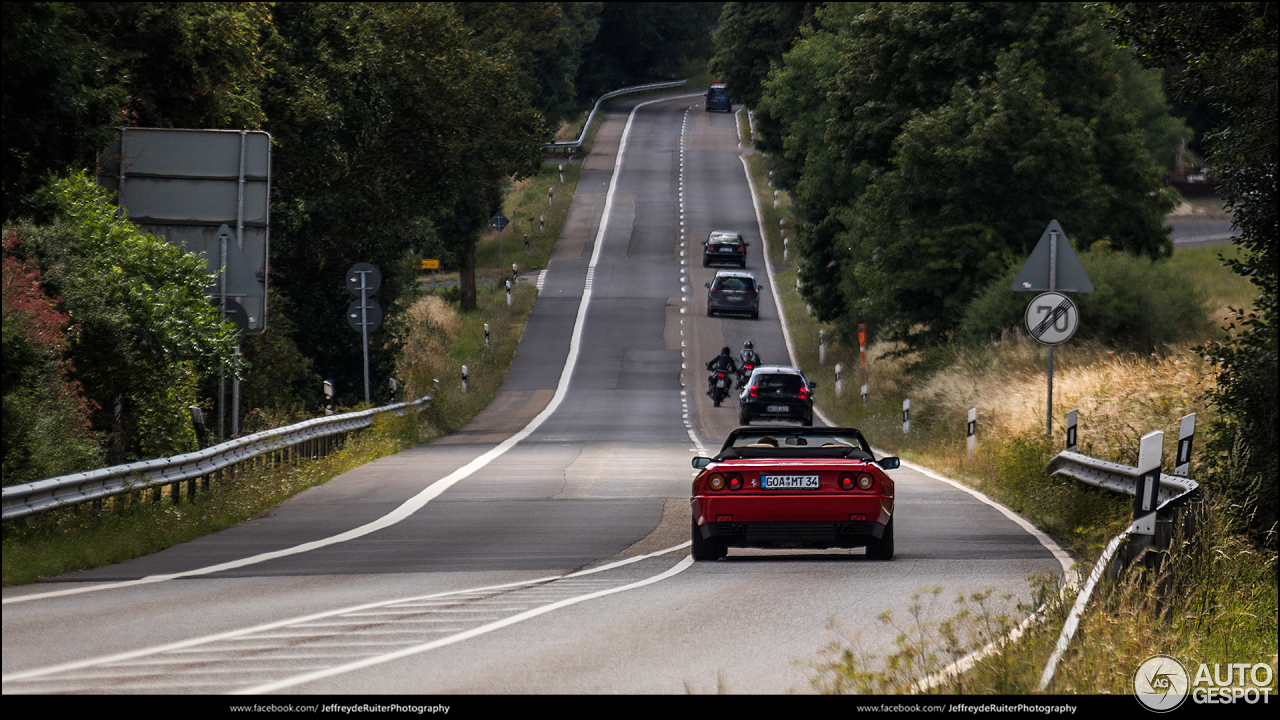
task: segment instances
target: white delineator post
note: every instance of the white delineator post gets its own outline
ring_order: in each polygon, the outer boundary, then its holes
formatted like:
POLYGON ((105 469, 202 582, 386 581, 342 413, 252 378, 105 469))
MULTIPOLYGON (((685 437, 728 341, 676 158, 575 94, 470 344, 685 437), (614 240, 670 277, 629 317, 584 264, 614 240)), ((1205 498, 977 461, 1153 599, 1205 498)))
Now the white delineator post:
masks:
POLYGON ((835 367, 835 388, 837 397, 842 396, 842 379, 841 375, 842 367, 838 362, 835 367))
POLYGON ((861 397, 864 405, 868 404, 869 400, 869 386, 865 384, 861 386, 861 397))
POLYGON ((1179 476, 1188 477, 1189 470, 1193 439, 1195 431, 1196 419, 1196 413, 1185 415, 1181 420, 1174 473, 1179 476))
POLYGON ((1163 431, 1154 431, 1142 436, 1140 443, 1139 458, 1137 470, 1140 473, 1135 493, 1133 519, 1134 534, 1153 536, 1155 529, 1164 435, 1163 431))
POLYGON ((1077 432, 1078 410, 1074 409, 1067 413, 1067 429, 1066 450, 1074 452, 1077 446, 1078 433, 1077 432))
POLYGON ((903 433, 908 435, 910 426, 910 409, 911 403, 910 399, 904 399, 902 407, 903 419, 903 433))
POLYGON ((976 451, 976 424, 977 410, 975 406, 968 411, 967 434, 967 454, 970 461, 974 459, 976 451))

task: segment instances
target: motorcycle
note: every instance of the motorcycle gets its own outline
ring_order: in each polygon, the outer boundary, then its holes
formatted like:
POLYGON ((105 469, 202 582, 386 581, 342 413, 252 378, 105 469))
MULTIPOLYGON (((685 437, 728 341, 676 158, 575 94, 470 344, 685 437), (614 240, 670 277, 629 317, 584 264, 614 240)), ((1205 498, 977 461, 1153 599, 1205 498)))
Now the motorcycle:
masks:
POLYGON ((710 391, 714 407, 720 407, 722 401, 729 393, 731 382, 727 371, 718 370, 713 373, 711 380, 711 389, 710 391))

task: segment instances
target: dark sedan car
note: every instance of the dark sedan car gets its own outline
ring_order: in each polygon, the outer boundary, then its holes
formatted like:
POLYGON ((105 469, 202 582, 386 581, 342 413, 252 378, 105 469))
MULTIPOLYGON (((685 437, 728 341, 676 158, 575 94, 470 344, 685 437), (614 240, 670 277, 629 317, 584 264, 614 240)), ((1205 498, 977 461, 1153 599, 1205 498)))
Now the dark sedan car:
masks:
POLYGON ((712 231, 704 242, 703 267, 708 267, 713 264, 730 264, 746 268, 746 250, 748 245, 738 233, 727 231, 712 231))
POLYGON ((855 428, 750 427, 733 430, 715 458, 696 457, 692 464, 699 472, 692 485, 692 554, 694 561, 713 561, 725 556, 730 547, 775 548, 865 548, 869 560, 891 560, 894 556, 893 520, 895 509, 895 482, 884 472, 900 466, 896 456, 876 459, 868 443, 855 428))
POLYGON ((739 423, 746 426, 754 419, 793 420, 810 427, 813 422, 813 393, 816 383, 809 381, 799 369, 780 366, 761 366, 756 368, 746 382, 739 399, 739 423))
POLYGON ((763 286, 757 284, 753 274, 745 272, 721 270, 716 275, 712 283, 704 284, 708 288, 707 315, 711 317, 718 313, 746 314, 755 320, 759 314, 759 296, 763 286))

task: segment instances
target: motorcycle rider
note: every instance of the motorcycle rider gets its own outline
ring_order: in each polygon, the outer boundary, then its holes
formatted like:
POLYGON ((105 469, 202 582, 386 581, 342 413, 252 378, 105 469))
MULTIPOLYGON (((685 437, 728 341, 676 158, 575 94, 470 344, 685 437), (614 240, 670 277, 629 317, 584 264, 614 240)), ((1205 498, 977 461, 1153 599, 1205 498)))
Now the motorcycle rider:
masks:
POLYGON ((762 361, 758 354, 754 350, 752 340, 746 340, 743 345, 743 349, 740 355, 741 359, 741 367, 739 371, 740 377, 739 376, 738 389, 744 387, 748 377, 747 366, 757 367, 761 365, 762 361))
POLYGON ((731 376, 738 373, 738 368, 734 359, 728 347, 723 347, 720 354, 707 363, 705 367, 713 373, 708 377, 708 386, 707 395, 711 395, 715 385, 716 372, 723 371, 727 373, 731 376))

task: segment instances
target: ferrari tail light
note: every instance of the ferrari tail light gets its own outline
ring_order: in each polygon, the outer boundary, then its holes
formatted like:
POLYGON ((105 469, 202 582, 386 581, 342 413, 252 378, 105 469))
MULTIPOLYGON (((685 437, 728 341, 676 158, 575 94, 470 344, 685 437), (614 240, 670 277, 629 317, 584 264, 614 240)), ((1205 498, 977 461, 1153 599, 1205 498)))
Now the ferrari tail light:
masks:
POLYGON ((736 473, 728 475, 728 486, 731 491, 736 491, 741 489, 743 485, 743 480, 742 476, 736 473))
POLYGON ((717 491, 722 490, 725 485, 725 480, 724 476, 718 473, 714 473, 707 478, 707 486, 711 489, 717 491))
POLYGON ((848 491, 853 489, 856 481, 853 475, 849 473, 842 473, 838 479, 838 484, 840 489, 848 491))
POLYGON ((871 474, 863 473, 858 475, 857 479, 858 487, 863 490, 870 490, 874 485, 875 479, 871 474))

